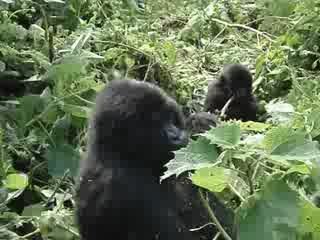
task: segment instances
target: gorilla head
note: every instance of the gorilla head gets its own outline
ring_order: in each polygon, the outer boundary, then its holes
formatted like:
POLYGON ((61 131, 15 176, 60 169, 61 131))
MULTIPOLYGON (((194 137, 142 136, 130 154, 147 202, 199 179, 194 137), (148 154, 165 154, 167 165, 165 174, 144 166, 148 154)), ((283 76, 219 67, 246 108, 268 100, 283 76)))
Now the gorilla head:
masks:
POLYGON ((97 98, 96 111, 91 126, 91 140, 89 140, 90 145, 94 152, 103 156, 97 156, 98 159, 104 159, 104 154, 111 153, 120 155, 121 159, 130 159, 130 161, 121 164, 132 167, 151 168, 155 170, 173 157, 172 151, 176 150, 186 145, 188 140, 186 132, 184 129, 185 124, 181 110, 175 101, 167 96, 159 87, 148 83, 132 80, 114 80, 108 86, 97 98), (149 157, 156 158, 156 160, 151 161, 149 157), (143 162, 141 159, 147 159, 143 162))
POLYGON ((252 76, 248 68, 243 65, 239 64, 229 64, 224 67, 221 76, 220 74, 221 81, 225 82, 225 86, 227 86, 232 94, 236 97, 247 96, 245 95, 251 94, 252 90, 252 76))

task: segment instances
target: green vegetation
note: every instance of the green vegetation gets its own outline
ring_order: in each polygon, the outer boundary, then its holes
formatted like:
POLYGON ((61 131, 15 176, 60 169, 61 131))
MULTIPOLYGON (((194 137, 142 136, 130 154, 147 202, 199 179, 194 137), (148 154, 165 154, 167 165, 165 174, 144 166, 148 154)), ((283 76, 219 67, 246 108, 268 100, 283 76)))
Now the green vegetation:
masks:
POLYGON ((218 194, 237 214, 240 240, 320 239, 320 209, 311 201, 320 190, 320 27, 320 0, 232 0, 218 1, 200 0, 144 1, 144 8, 134 0, 119 1, 59 0, 0 0, 0 239, 10 239, 77 240, 79 236, 74 219, 74 190, 79 160, 85 149, 87 122, 95 95, 110 79, 119 76, 126 76, 156 83, 177 99, 178 103, 195 111, 201 109, 208 81, 217 76, 218 72, 224 64, 235 62, 247 64, 255 74, 254 91, 260 103, 260 123, 228 122, 210 130, 181 150, 177 151, 176 158, 170 162, 164 178, 191 169, 197 169, 191 178, 194 183, 218 194))

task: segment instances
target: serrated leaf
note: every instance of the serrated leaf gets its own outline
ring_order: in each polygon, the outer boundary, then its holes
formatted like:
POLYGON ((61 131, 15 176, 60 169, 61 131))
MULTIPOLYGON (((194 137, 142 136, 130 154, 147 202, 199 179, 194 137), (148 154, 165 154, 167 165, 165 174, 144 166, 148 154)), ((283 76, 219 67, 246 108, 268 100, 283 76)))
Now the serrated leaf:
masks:
POLYGON ((54 177, 60 177, 64 175, 67 170, 69 170, 72 176, 76 176, 78 171, 78 168, 80 157, 79 153, 73 147, 68 144, 59 143, 61 144, 56 146, 51 146, 51 147, 47 149, 45 156, 48 162, 48 170, 50 175, 54 177))
POLYGON ((270 121, 274 123, 287 123, 291 121, 293 119, 295 111, 293 106, 287 103, 270 101, 271 102, 266 105, 265 108, 267 112, 271 117, 272 118, 267 121, 270 121))
POLYGON ((165 179, 172 175, 178 175, 186 171, 195 169, 199 169, 204 167, 208 167, 213 165, 219 156, 217 146, 210 144, 209 140, 202 137, 200 137, 195 141, 191 139, 190 142, 186 148, 183 148, 175 152, 175 158, 168 163, 166 165, 168 169, 161 178, 161 180, 165 179))
POLYGON ((297 233, 297 229, 300 224, 300 210, 301 202, 298 193, 290 189, 288 185, 283 180, 275 180, 273 179, 268 182, 260 193, 256 193, 252 198, 243 203, 239 212, 239 218, 240 222, 239 227, 239 232, 240 240, 245 239, 249 240, 252 239, 268 240, 291 239, 296 239, 297 233))
POLYGON ((214 128, 212 128, 208 131, 199 135, 203 136, 209 140, 213 144, 215 144, 226 147, 233 147, 237 145, 240 141, 240 133, 241 133, 239 124, 234 123, 232 124, 225 124, 225 125, 214 128))
POLYGON ((191 175, 191 179, 194 184, 209 190, 209 191, 216 192, 221 192, 232 182, 232 178, 234 174, 230 169, 226 169, 221 167, 212 167, 210 168, 205 168, 197 169, 195 173, 191 175))
POLYGON ((280 145, 290 141, 290 139, 294 139, 300 142, 303 142, 306 135, 306 133, 305 132, 297 131, 290 127, 279 126, 271 129, 267 132, 264 139, 263 144, 266 150, 271 153, 277 149, 280 145))
POLYGON ((264 132, 272 127, 272 125, 264 123, 249 121, 245 122, 239 122, 240 126, 240 129, 246 131, 244 130, 259 132, 264 132))
POLYGON ((21 190, 27 187, 28 183, 28 175, 21 173, 19 174, 11 174, 7 175, 6 179, 4 181, 4 187, 10 189, 17 190, 21 190))

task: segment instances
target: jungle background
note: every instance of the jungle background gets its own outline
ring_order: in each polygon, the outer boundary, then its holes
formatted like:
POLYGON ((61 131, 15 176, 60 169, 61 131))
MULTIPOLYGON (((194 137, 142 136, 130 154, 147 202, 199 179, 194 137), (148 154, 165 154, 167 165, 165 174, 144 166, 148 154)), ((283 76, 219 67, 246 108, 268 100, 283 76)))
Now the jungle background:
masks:
POLYGON ((217 77, 223 65, 230 63, 242 63, 249 67, 254 76, 254 92, 259 102, 259 122, 242 123, 238 121, 230 121, 210 130, 185 148, 177 151, 175 159, 169 165, 164 178, 188 170, 196 170, 191 178, 194 184, 214 192, 237 213, 240 240, 320 239, 320 197, 318 193, 320 184, 320 75, 320 0, 191 0, 187 1, 177 0, 166 1, 152 0, 95 0, 0 0, 0 239, 71 240, 80 239, 74 216, 74 192, 79 162, 86 148, 86 128, 96 93, 109 81, 118 77, 130 77, 157 84, 177 100, 187 114, 201 110, 209 81, 217 77))

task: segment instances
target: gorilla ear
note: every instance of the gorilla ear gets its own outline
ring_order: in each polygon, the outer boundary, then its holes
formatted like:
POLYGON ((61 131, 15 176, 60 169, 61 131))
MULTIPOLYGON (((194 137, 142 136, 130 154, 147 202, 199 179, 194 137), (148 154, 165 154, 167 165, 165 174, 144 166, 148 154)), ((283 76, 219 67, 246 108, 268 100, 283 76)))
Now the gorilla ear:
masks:
POLYGON ((171 122, 168 122, 164 127, 165 135, 167 136, 169 148, 172 151, 177 150, 183 147, 187 146, 188 142, 188 135, 186 131, 186 130, 180 128, 171 122))

